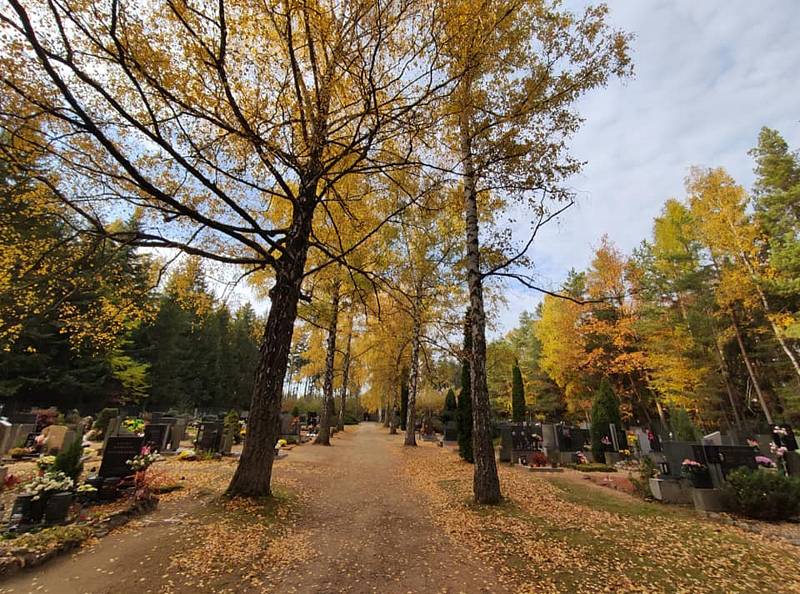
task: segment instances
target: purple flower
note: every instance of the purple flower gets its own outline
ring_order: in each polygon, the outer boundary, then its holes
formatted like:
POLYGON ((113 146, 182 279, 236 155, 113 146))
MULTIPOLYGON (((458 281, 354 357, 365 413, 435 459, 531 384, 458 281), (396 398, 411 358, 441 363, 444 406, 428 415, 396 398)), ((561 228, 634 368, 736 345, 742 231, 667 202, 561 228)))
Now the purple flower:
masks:
POLYGON ((769 458, 765 456, 756 456, 755 459, 756 463, 760 466, 768 468, 775 468, 776 466, 774 462, 769 458))

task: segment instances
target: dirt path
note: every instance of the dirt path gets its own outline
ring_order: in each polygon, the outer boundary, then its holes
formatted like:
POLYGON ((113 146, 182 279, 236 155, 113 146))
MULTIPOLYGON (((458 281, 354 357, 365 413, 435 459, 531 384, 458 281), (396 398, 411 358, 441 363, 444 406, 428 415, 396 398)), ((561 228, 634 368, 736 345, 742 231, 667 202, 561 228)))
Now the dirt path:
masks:
MULTIPOLYGON (((401 436, 390 436, 376 424, 361 424, 336 437, 332 448, 308 445, 294 448, 287 459, 276 462, 275 474, 302 493, 301 516, 294 531, 302 534, 309 550, 288 570, 266 578, 256 588, 245 581, 227 581, 225 592, 311 592, 452 593, 501 592, 494 572, 434 527, 421 494, 404 477, 400 469, 401 436)), ((0 593, 34 592, 107 594, 130 590, 144 593, 169 592, 214 592, 222 589, 169 571, 170 552, 193 546, 193 526, 203 522, 203 502, 191 499, 164 506, 152 516, 104 539, 92 547, 0 584, 0 593)))

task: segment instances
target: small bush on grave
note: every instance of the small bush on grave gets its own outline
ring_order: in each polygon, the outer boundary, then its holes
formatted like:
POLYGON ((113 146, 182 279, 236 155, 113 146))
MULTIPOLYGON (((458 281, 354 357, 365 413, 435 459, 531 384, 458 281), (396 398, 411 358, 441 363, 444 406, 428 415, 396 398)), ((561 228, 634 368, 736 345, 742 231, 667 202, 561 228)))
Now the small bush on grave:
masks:
POLYGON ((635 494, 644 499, 649 499, 653 497, 650 488, 649 480, 657 475, 658 471, 652 459, 648 456, 644 456, 640 461, 639 466, 639 474, 638 478, 630 474, 629 479, 634 488, 635 494))
POLYGON ((83 470, 83 464, 82 460, 83 450, 82 444, 80 438, 76 438, 70 445, 56 456, 53 465, 53 470, 62 472, 76 482, 76 484, 83 470))
POLYGON ((800 514, 800 478, 786 476, 777 472, 766 470, 752 470, 745 468, 738 468, 727 475, 727 482, 723 490, 726 502, 734 512, 747 517, 764 520, 784 520, 792 518, 800 514))

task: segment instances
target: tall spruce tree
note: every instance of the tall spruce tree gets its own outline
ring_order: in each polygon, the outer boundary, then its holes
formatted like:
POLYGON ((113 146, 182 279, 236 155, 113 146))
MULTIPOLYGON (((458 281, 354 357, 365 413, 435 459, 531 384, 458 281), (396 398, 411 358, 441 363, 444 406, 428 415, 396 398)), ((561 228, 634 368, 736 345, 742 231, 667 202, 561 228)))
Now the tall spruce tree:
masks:
POLYGON ((519 365, 517 361, 515 361, 512 371, 512 420, 515 422, 521 422, 525 420, 526 406, 523 381, 519 365))
POLYGON ((596 461, 601 462, 603 457, 604 448, 602 442, 603 437, 610 437, 609 425, 613 423, 617 428, 621 427, 620 403, 613 391, 610 384, 606 378, 603 378, 593 400, 592 409, 592 418, 591 433, 592 451, 596 461))

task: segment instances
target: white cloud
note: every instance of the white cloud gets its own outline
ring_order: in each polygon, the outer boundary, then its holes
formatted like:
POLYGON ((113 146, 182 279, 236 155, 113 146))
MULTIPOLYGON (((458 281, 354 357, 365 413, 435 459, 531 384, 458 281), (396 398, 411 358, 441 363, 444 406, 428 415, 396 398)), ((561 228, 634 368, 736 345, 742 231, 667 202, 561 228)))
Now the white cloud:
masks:
MULTIPOLYGON (((765 0, 757 3, 744 0, 665 0, 660 2, 637 0, 613 0, 609 19, 614 27, 635 34, 633 53, 636 74, 634 80, 616 81, 582 99, 578 109, 587 121, 572 143, 574 156, 589 162, 582 173, 570 182, 579 194, 579 204, 565 214, 561 222, 542 231, 532 252, 537 276, 548 289, 558 285, 571 267, 584 269, 591 260, 592 248, 605 233, 627 253, 649 234, 652 221, 667 198, 683 196, 683 179, 691 165, 722 166, 747 187, 753 182, 752 163, 746 152, 755 144, 759 129, 764 125, 778 129, 793 147, 800 147, 800 77, 796 76, 800 55, 796 24, 800 21, 800 4, 795 0, 765 0)), ((530 311, 541 298, 514 287, 509 311, 498 314, 502 332, 515 325, 520 302, 530 311)), ((576 10, 587 4, 582 0, 571 0, 566 5, 576 10)))

